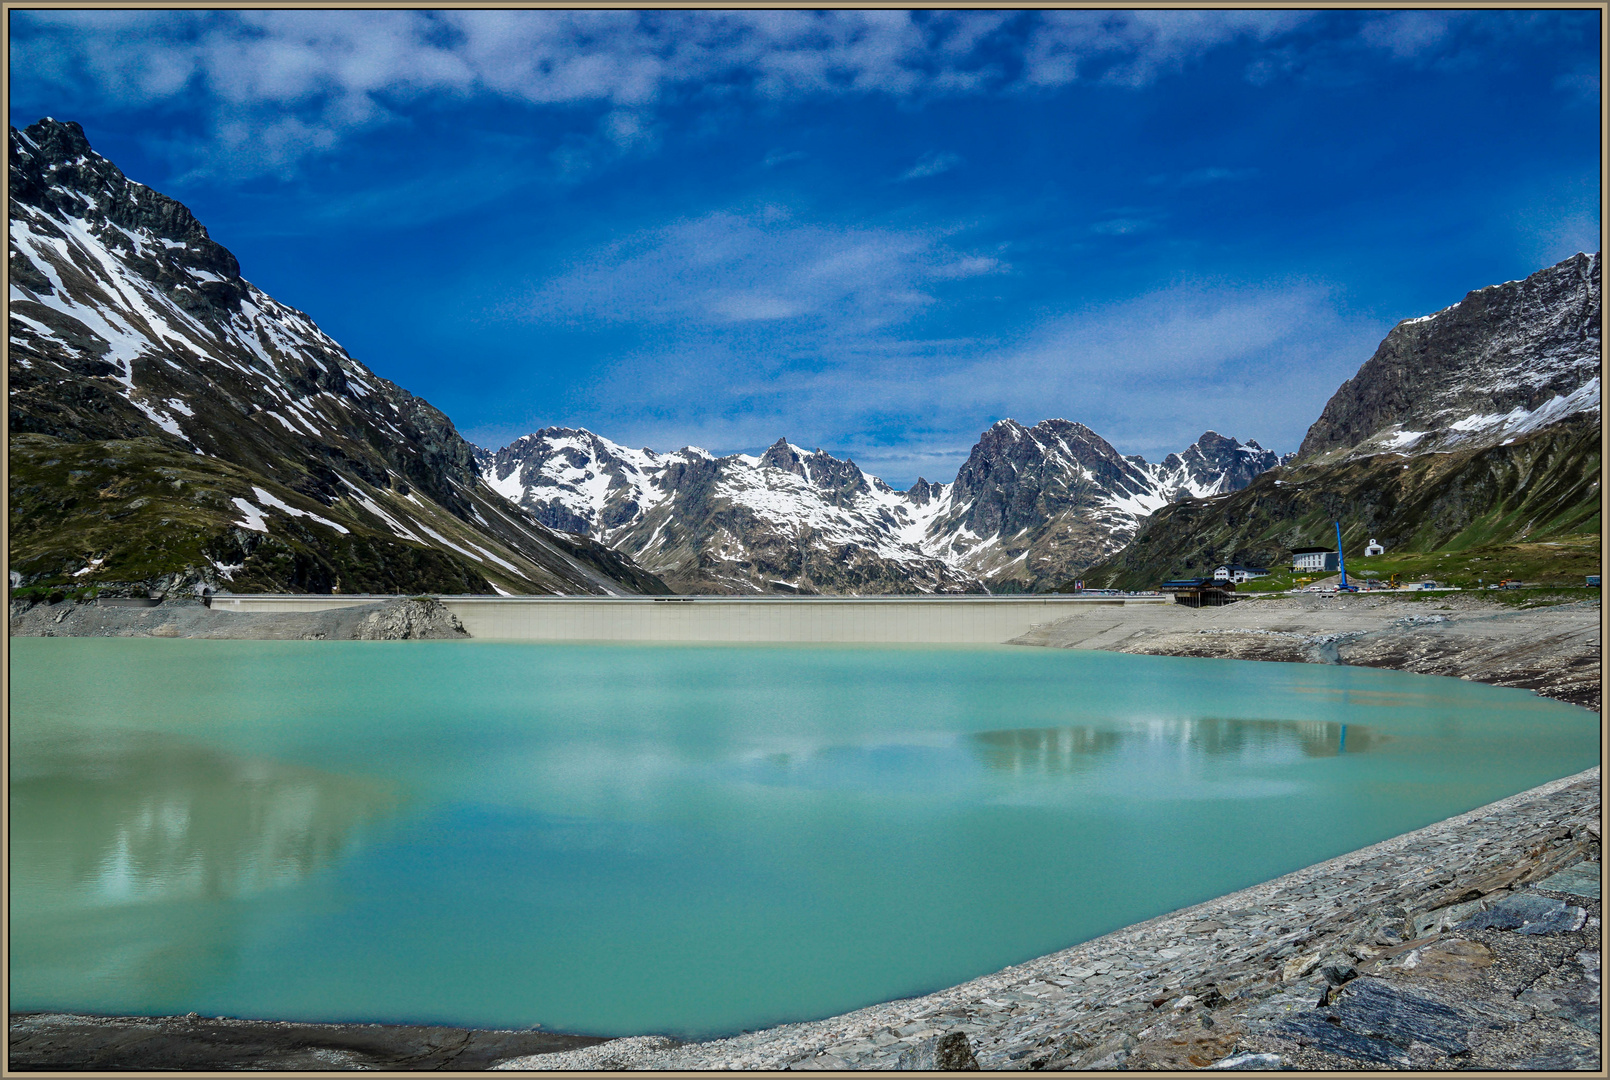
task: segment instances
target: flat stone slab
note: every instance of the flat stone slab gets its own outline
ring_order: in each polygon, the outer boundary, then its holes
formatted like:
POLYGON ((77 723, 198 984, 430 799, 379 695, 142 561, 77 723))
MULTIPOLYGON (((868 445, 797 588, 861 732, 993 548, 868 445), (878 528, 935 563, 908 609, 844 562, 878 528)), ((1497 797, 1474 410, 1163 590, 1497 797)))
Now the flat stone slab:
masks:
POLYGON ((1456 924, 1455 930, 1497 929, 1532 935, 1564 933, 1581 929, 1587 915, 1583 908, 1568 905, 1561 901, 1531 893, 1517 893, 1500 901, 1487 910, 1456 924))
POLYGON ((1331 1006, 1307 1015, 1373 1040, 1384 1040, 1405 1050, 1416 1041, 1451 1055, 1469 1050, 1466 1035, 1474 1021, 1451 1007, 1404 990, 1378 978, 1360 978, 1348 984, 1331 1006))
POLYGON ((1566 893, 1596 900, 1601 898, 1601 863, 1584 861, 1534 884, 1534 888, 1550 891, 1566 893))

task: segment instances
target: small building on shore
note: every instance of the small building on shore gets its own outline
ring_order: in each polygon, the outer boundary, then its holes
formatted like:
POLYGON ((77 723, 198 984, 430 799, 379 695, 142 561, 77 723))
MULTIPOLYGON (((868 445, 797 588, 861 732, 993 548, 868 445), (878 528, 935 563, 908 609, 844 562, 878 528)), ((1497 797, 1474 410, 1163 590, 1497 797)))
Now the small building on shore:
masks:
POLYGON ((1227 581, 1239 584, 1259 578, 1267 576, 1269 572, 1267 568, 1250 567, 1239 564, 1225 564, 1216 569, 1213 576, 1215 581, 1223 582, 1227 581))
POLYGON ((1233 582, 1207 577, 1179 579, 1164 582, 1159 587, 1160 592, 1173 595, 1175 603, 1190 606, 1218 606, 1234 602, 1236 598, 1234 594, 1235 586, 1233 582))
POLYGON ((1317 547, 1292 548, 1292 569, 1296 571, 1333 572, 1340 570, 1339 553, 1335 548, 1317 547))

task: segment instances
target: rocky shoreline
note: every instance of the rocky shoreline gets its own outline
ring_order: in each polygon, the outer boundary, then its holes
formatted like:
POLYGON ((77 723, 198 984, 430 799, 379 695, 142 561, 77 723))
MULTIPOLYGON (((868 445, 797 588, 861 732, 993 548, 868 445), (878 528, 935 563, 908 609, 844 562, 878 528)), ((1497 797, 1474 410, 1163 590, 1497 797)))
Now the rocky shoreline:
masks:
POLYGON ((1543 606, 1513 607, 1475 593, 1450 592, 1425 596, 1301 594, 1250 599, 1223 607, 1120 608, 1085 611, 1034 629, 1013 640, 1013 644, 1105 650, 1140 654, 1359 665, 1447 676, 1522 689, 1597 711, 1601 708, 1602 610, 1597 596, 1543 606))
POLYGON ((243 613, 211 609, 198 600, 170 600, 153 607, 133 607, 69 601, 11 609, 10 636, 111 637, 145 637, 272 640, 406 640, 468 638, 461 621, 435 598, 419 596, 313 612, 243 613))

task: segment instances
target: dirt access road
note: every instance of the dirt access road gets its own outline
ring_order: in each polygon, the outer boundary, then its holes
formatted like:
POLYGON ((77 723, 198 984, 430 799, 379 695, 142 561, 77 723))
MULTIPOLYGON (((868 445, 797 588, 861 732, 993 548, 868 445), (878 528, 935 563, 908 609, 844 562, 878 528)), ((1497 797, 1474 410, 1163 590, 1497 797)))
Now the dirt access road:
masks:
POLYGON ((1416 598, 1409 594, 1369 595, 1323 594, 1252 598, 1222 607, 1150 606, 1096 607, 1035 628, 1011 643, 1143 654, 1342 664, 1377 667, 1448 676, 1525 689, 1597 711, 1601 709, 1601 607, 1598 597, 1546 606, 1514 607, 1479 594, 1451 592, 1416 598))

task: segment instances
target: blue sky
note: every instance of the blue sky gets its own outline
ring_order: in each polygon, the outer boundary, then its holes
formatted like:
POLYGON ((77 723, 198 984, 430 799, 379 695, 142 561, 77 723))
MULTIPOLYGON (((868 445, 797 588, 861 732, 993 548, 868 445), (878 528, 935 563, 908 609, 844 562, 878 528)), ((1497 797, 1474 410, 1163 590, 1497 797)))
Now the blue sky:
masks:
POLYGON ((266 292, 307 312, 363 363, 444 409, 468 437, 492 449, 543 425, 584 426, 628 445, 752 451, 781 437, 846 455, 896 485, 951 478, 981 431, 999 418, 1082 420, 1124 452, 1156 459, 1210 428, 1286 452, 1393 325, 1600 244, 1598 11, 1445 11, 11 11, 11 124, 71 118, 130 176, 186 202, 266 292))

